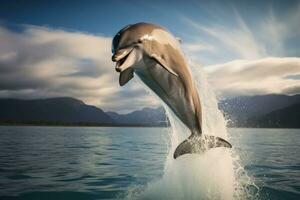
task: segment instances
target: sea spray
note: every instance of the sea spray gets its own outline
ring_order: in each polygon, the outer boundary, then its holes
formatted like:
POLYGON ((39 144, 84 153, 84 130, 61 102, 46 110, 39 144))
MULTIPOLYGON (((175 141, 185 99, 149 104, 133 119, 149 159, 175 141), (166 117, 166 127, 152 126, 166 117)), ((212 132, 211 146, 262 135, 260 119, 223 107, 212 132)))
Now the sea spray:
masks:
MULTIPOLYGON (((171 127, 169 132, 170 136, 170 146, 168 155, 166 159, 163 178, 149 183, 143 188, 140 187, 130 191, 127 196, 128 199, 219 199, 229 200, 234 199, 252 199, 255 197, 249 188, 255 186, 240 164, 236 155, 234 149, 218 148, 211 149, 203 154, 190 154, 182 156, 174 160, 173 154, 178 144, 188 137, 191 134, 189 130, 170 110, 163 102, 171 127)), ((218 108, 216 99, 213 91, 209 86, 205 74, 202 69, 191 65, 193 77, 197 85, 202 107, 202 128, 203 134, 217 136, 228 140, 226 126, 226 122, 218 108)), ((145 86, 146 90, 152 93, 149 89, 145 86)))
MULTIPOLYGON (((206 74, 201 67, 191 63, 190 65, 192 69, 194 78, 195 78, 197 84, 198 90, 200 96, 203 113, 203 134, 213 135, 218 136, 227 140, 229 136, 227 132, 226 126, 226 122, 222 113, 218 108, 218 102, 215 95, 214 90, 209 86, 206 74)), ((241 164, 239 157, 234 146, 233 147, 229 154, 226 154, 227 159, 223 164, 224 168, 226 166, 229 171, 227 171, 228 175, 233 176, 233 180, 232 184, 233 190, 234 188, 232 199, 255 199, 259 198, 258 193, 259 189, 253 181, 247 174, 247 173, 241 164)))

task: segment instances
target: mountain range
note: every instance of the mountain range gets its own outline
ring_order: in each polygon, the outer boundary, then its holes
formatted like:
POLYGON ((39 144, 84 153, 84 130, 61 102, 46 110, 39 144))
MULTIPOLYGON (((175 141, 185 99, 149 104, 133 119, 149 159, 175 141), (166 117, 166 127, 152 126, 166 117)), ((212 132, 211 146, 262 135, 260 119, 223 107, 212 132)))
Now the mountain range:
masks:
POLYGON ((225 117, 228 121, 228 126, 239 127, 273 127, 296 128, 300 128, 300 95, 296 95, 292 96, 272 94, 271 95, 249 96, 236 97, 236 98, 221 100, 219 104, 219 109, 223 111, 225 117))
POLYGON ((113 112, 105 112, 101 109, 97 107, 85 104, 83 101, 69 97, 59 97, 61 98, 38 99, 29 100, 13 99, 0 99, 0 124, 18 124, 63 125, 85 125, 108 126, 163 126, 167 124, 165 113, 163 108, 146 108, 126 114, 120 114, 113 112))
MULTIPOLYGON (((145 108, 131 112, 127 114, 121 114, 114 112, 105 112, 101 109, 95 106, 87 105, 82 101, 69 97, 59 97, 61 98, 38 99, 29 100, 13 99, 0 99, 0 124, 29 124, 62 125, 85 125, 108 126, 165 126, 169 124, 163 107, 155 108, 145 108)), ((300 95, 289 96, 283 95, 262 95, 260 96, 243 96, 219 101, 219 108, 223 113, 228 122, 228 126, 235 127, 251 127, 300 128, 300 95)))
POLYGON ((50 122, 51 123, 101 123, 108 124, 113 123, 112 118, 106 114, 103 110, 94 106, 87 105, 82 101, 72 98, 65 97, 61 98, 39 99, 30 100, 10 99, 0 99, 0 121, 5 122, 44 123, 50 122))

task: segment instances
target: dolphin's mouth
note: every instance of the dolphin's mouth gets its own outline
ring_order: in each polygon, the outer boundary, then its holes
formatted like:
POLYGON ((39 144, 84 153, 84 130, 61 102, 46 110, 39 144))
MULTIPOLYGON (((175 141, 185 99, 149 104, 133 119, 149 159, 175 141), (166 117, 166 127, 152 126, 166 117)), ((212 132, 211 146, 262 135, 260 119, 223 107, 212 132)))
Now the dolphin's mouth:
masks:
POLYGON ((130 53, 130 51, 127 55, 116 62, 116 67, 115 67, 117 72, 121 72, 122 70, 121 69, 123 68, 121 68, 123 64, 124 64, 130 53))
POLYGON ((117 63, 116 64, 115 68, 117 72, 121 72, 128 68, 129 67, 134 63, 133 61, 133 57, 135 56, 129 56, 132 54, 133 48, 129 48, 131 49, 125 49, 121 50, 115 54, 112 58, 113 61, 117 63), (128 62, 129 61, 131 62, 128 62))
POLYGON ((125 85, 128 81, 132 79, 134 75, 134 71, 132 66, 135 64, 136 60, 136 50, 135 52, 134 48, 128 48, 126 49, 122 49, 117 52, 112 57, 112 61, 116 62, 116 66, 115 67, 116 71, 120 73, 119 79, 119 83, 121 87, 122 86, 125 85))

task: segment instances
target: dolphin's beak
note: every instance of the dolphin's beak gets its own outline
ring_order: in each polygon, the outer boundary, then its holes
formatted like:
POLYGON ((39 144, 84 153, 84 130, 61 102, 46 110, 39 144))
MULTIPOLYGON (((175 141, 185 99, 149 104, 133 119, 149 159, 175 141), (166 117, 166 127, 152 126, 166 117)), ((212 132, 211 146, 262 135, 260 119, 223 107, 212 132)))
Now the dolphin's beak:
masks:
POLYGON ((112 61, 115 62, 116 62, 116 64, 115 68, 117 72, 120 72, 119 82, 120 86, 122 86, 126 84, 127 82, 133 78, 133 68, 131 68, 135 61, 135 54, 133 50, 135 48, 125 48, 127 49, 122 49, 116 52, 112 57, 112 61))
POLYGON ((112 59, 113 62, 116 62, 126 56, 132 49, 133 48, 127 48, 119 50, 113 54, 112 59))
POLYGON ((125 48, 127 49, 122 49, 117 51, 112 57, 112 61, 115 62, 116 62, 116 71, 119 72, 120 72, 126 69, 125 67, 127 66, 123 65, 127 59, 129 55, 133 49, 134 48, 125 48))

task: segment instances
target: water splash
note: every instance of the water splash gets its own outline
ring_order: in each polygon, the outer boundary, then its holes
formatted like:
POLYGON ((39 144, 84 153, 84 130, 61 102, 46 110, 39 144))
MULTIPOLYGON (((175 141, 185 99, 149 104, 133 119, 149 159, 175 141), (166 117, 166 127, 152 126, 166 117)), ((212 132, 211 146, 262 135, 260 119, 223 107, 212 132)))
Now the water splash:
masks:
MULTIPOLYGON (((258 188, 249 177, 240 163, 237 155, 234 149, 217 148, 211 149, 202 155, 192 154, 182 156, 174 160, 173 153, 180 142, 187 138, 190 134, 190 132, 175 115, 171 112, 167 106, 164 106, 166 110, 171 126, 169 133, 170 137, 170 144, 169 153, 166 159, 164 174, 161 179, 150 183, 143 188, 136 188, 129 192, 127 198, 130 199, 219 199, 229 200, 234 199, 258 199, 258 188)), ((226 122, 222 114, 219 110, 217 105, 217 101, 213 91, 209 86, 205 74, 201 68, 192 65, 192 72, 198 88, 202 107, 203 119, 202 126, 203 134, 217 136, 228 140, 228 136, 226 128, 226 122)), ((146 90, 150 90, 145 86, 146 90)))

